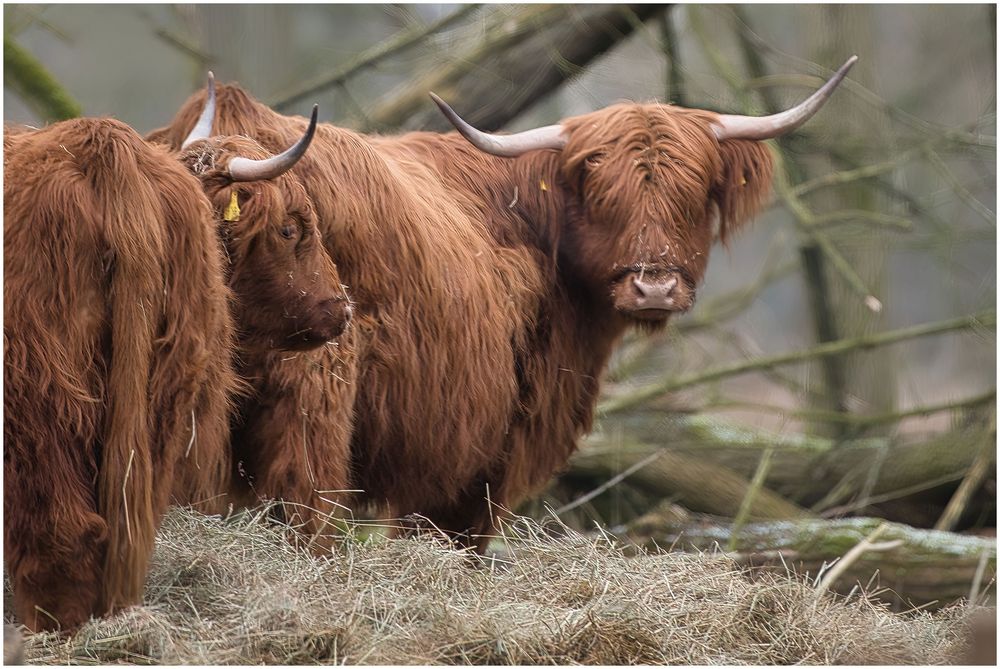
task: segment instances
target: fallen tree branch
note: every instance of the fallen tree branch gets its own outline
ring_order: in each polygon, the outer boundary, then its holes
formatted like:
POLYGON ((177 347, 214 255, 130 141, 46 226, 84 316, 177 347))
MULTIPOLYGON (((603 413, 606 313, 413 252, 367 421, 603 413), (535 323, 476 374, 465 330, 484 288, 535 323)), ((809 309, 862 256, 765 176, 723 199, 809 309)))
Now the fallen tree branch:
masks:
POLYGON ((746 503, 745 518, 756 520, 798 518, 808 515, 807 511, 763 486, 763 479, 757 482, 758 488, 754 495, 749 495, 752 485, 745 477, 719 463, 703 460, 698 457, 662 449, 640 452, 634 446, 618 444, 612 453, 607 454, 595 449, 583 449, 572 459, 570 468, 564 476, 568 479, 594 481, 615 479, 624 471, 629 471, 628 484, 650 495, 661 498, 670 497, 691 510, 721 516, 732 517, 738 514, 742 505, 746 503))
MULTIPOLYGON (((602 419, 597 430, 586 438, 584 447, 571 460, 566 476, 602 481, 659 449, 697 462, 700 468, 680 469, 658 480, 660 498, 698 488, 699 482, 712 479, 714 468, 741 478, 744 491, 767 448, 775 448, 764 485, 775 494, 800 506, 814 506, 817 514, 832 506, 845 506, 860 494, 867 476, 881 457, 892 466, 881 467, 871 487, 872 502, 885 494, 892 496, 918 492, 932 481, 939 485, 961 479, 975 460, 983 442, 994 443, 992 423, 978 419, 968 420, 951 431, 923 438, 907 437, 850 439, 839 442, 833 438, 750 429, 707 416, 683 416, 651 409, 629 412, 602 419), (594 459, 603 459, 600 476, 589 478, 586 472, 595 468, 594 459), (629 434, 629 442, 622 444, 617 435, 629 434), (577 462, 588 461, 578 473, 577 462), (816 503, 828 497, 823 505, 816 503)), ((733 516, 739 504, 739 497, 729 505, 729 513, 721 514, 719 508, 689 506, 693 510, 733 516)), ((630 478, 625 485, 636 485, 636 478, 630 478)), ((937 514, 926 521, 929 526, 937 519, 937 514)))
MULTIPOLYGON (((759 523, 746 526, 735 541, 736 551, 731 554, 734 559, 751 567, 783 572, 789 567, 801 574, 818 574, 833 560, 840 558, 844 566, 834 574, 832 569, 824 576, 825 587, 846 595, 859 583, 868 583, 877 574, 883 588, 875 593, 900 608, 922 605, 938 608, 967 597, 986 554, 984 570, 996 570, 997 546, 993 539, 920 529, 875 518, 854 518, 835 520, 802 519, 775 523, 759 523)), ((730 541, 731 527, 701 522, 656 525, 655 519, 644 517, 631 523, 625 537, 645 547, 672 546, 680 550, 712 550, 730 541)))
POLYGON ((911 339, 954 331, 983 327, 996 328, 996 313, 992 310, 986 310, 969 316, 919 325, 848 339, 837 340, 804 350, 744 361, 673 380, 666 380, 621 397, 609 399, 599 405, 598 410, 601 415, 609 415, 637 407, 659 396, 685 388, 750 372, 802 361, 839 355, 845 352, 879 347, 911 339))

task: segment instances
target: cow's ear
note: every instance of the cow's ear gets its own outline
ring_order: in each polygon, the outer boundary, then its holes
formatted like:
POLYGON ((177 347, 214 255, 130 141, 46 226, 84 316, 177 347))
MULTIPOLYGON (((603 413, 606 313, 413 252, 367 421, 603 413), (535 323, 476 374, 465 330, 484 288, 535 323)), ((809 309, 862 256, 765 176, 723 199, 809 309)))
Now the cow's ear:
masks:
POLYGON ((770 151, 764 143, 750 140, 724 140, 719 144, 722 163, 720 175, 712 190, 712 199, 717 203, 719 218, 719 238, 725 244, 729 236, 755 216, 769 199, 773 170, 773 159, 770 151))

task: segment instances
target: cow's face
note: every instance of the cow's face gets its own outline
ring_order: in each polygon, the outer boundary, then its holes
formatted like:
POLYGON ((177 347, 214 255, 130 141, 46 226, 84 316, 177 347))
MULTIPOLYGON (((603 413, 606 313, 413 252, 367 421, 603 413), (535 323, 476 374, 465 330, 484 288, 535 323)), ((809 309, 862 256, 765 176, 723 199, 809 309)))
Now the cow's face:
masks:
POLYGON ((745 140, 717 141, 711 127, 712 113, 655 104, 621 104, 562 122, 566 143, 562 153, 562 172, 578 209, 562 235, 562 259, 595 290, 605 291, 616 311, 631 319, 653 323, 665 321, 672 313, 686 311, 694 305, 695 289, 705 274, 710 249, 717 233, 722 238, 756 211, 769 192, 772 163, 767 149, 761 143, 745 140))
MULTIPOLYGON (((769 191, 773 160, 760 140, 779 137, 800 127, 823 106, 857 60, 853 55, 811 96, 793 108, 763 117, 732 115, 653 104, 619 104, 556 124, 509 135, 490 135, 471 126, 437 95, 430 96, 457 130, 477 148, 493 155, 511 158, 546 149, 557 150, 561 175, 569 194, 562 217, 567 229, 560 230, 560 263, 574 271, 578 281, 606 294, 615 310, 632 320, 662 324, 672 313, 689 309, 694 301, 694 288, 704 275, 715 226, 721 239, 759 210, 769 191)), ((531 160, 526 166, 531 177, 540 164, 531 160)))
POLYGON ((236 316, 245 343, 269 348, 307 349, 319 346, 341 334, 350 320, 352 308, 335 266, 325 250, 320 237, 312 204, 302 184, 290 171, 268 180, 233 182, 229 164, 236 157, 262 159, 269 155, 251 140, 241 137, 214 137, 193 143, 184 152, 183 159, 201 179, 214 210, 229 261, 228 282, 237 297, 236 316))

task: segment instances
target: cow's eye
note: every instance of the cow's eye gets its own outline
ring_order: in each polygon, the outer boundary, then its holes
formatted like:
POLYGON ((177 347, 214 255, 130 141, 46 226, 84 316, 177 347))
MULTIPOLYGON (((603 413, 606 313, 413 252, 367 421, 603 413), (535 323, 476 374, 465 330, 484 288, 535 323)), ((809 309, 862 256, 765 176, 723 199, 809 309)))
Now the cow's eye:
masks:
POLYGON ((281 228, 280 233, 284 238, 290 240, 296 238, 298 234, 299 229, 297 225, 291 222, 287 223, 281 228))
POLYGON ((599 166, 604 159, 604 153, 596 153, 592 154, 586 158, 586 162, 587 166, 591 168, 599 166))

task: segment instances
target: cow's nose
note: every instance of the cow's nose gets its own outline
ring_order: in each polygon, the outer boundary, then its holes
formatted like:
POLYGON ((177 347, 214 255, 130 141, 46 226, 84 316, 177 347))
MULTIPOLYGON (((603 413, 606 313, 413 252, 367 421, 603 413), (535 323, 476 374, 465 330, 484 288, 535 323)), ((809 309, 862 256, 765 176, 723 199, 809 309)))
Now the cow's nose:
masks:
POLYGON ((672 304, 678 284, 677 276, 664 280, 647 280, 635 274, 632 278, 632 283, 637 295, 640 308, 669 308, 672 304))
POLYGON ((344 320, 345 322, 350 320, 353 314, 353 310, 349 301, 342 297, 323 300, 318 306, 321 313, 327 316, 344 320))

